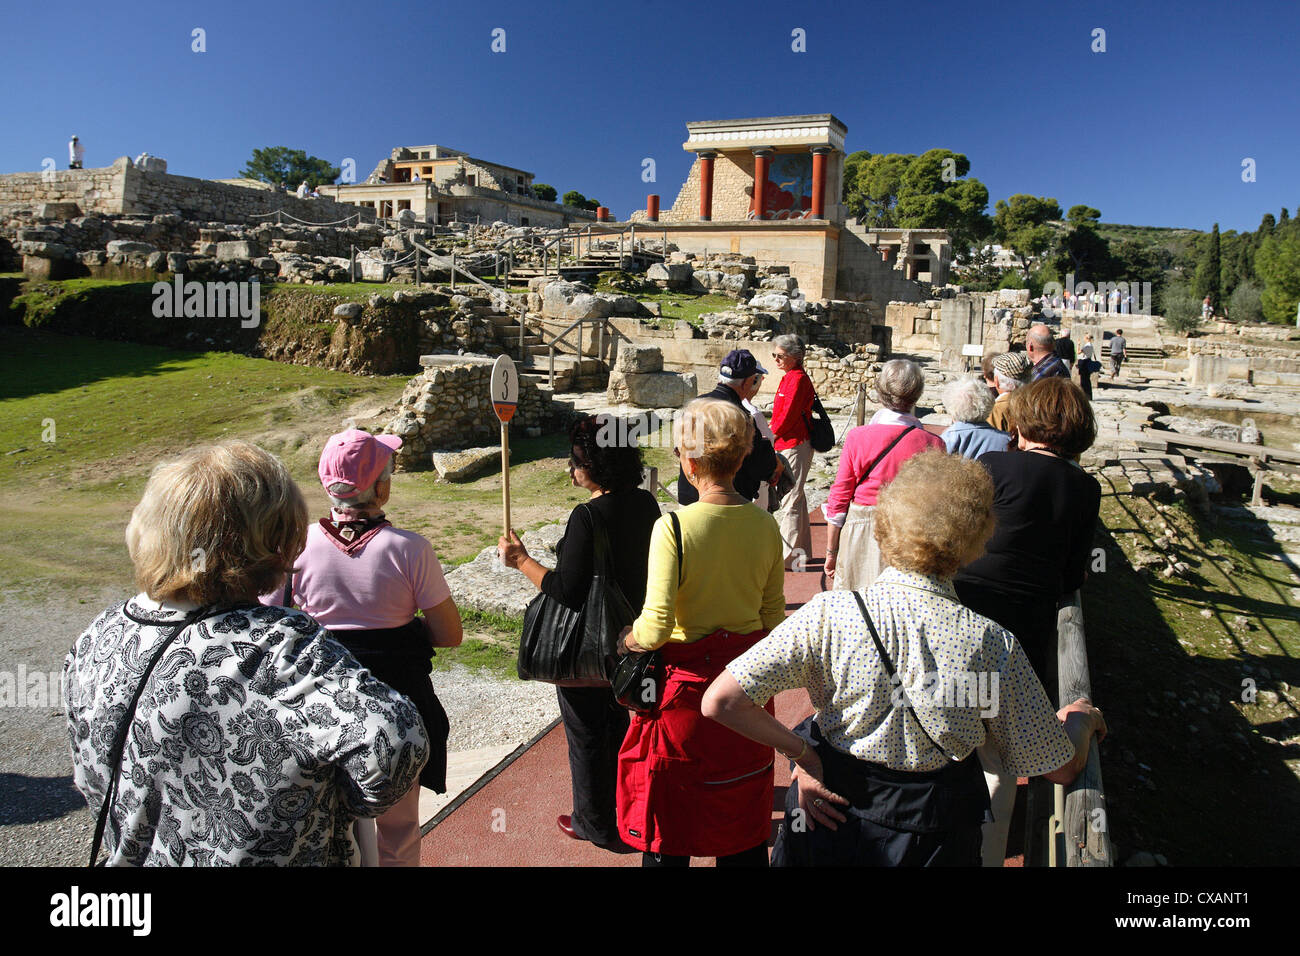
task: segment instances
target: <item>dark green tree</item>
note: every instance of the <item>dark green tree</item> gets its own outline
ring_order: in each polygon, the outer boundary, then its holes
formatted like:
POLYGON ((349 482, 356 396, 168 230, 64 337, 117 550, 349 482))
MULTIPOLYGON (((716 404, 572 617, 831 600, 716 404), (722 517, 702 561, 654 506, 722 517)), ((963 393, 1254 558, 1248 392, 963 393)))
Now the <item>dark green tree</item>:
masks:
POLYGON ((535 183, 531 186, 534 197, 540 200, 548 202, 555 202, 558 194, 556 188, 552 185, 541 183, 535 183))
POLYGON ((1295 321, 1300 294, 1300 230, 1288 229, 1284 234, 1279 226, 1278 234, 1269 237, 1259 246, 1255 259, 1256 274, 1264 285, 1261 297, 1265 318, 1270 322, 1281 324, 1289 324, 1295 321))
POLYGON ((1221 244, 1218 224, 1216 222, 1205 246, 1198 264, 1193 289, 1195 295, 1202 300, 1209 295, 1212 307, 1216 310, 1220 307, 1222 299, 1221 291, 1221 244))
POLYGON ((1006 200, 996 202, 993 220, 993 234, 999 243, 1010 248, 1019 258, 1023 275, 1027 278, 1030 273, 1030 259, 1043 257, 1051 248, 1056 237, 1056 231, 1049 223, 1061 218, 1060 204, 1054 199, 1017 193, 1006 200))
POLYGON ((304 180, 312 187, 334 183, 340 175, 340 169, 329 164, 326 160, 307 155, 304 151, 278 146, 261 149, 253 148, 252 158, 238 175, 276 185, 283 183, 294 189, 304 180))

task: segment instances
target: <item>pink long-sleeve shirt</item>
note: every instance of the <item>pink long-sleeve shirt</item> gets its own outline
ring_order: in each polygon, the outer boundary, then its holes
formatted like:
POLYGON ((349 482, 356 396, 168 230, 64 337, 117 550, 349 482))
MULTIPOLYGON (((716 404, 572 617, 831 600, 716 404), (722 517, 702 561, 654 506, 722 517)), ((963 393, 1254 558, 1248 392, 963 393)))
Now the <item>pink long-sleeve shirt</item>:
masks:
POLYGON ((875 423, 852 429, 846 436, 836 479, 832 487, 824 510, 828 523, 842 527, 851 502, 874 507, 881 488, 894 478, 902 464, 909 458, 929 448, 945 448, 942 439, 918 427, 908 434, 892 448, 887 456, 877 464, 864 482, 863 477, 869 467, 908 424, 920 424, 910 416, 894 415, 892 421, 875 423))

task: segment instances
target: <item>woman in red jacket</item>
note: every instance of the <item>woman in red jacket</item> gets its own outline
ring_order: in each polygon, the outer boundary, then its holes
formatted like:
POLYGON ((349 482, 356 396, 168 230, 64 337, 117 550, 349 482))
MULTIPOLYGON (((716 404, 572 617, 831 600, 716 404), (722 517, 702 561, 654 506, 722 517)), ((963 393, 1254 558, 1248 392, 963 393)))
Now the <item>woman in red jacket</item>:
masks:
POLYGON ((771 423, 776 451, 783 453, 790 464, 794 485, 787 494, 777 515, 784 544, 784 560, 787 568, 811 554, 811 533, 805 489, 805 484, 812 458, 809 424, 815 394, 811 381, 803 369, 805 347, 799 336, 782 334, 774 339, 773 361, 783 373, 773 405, 771 423))

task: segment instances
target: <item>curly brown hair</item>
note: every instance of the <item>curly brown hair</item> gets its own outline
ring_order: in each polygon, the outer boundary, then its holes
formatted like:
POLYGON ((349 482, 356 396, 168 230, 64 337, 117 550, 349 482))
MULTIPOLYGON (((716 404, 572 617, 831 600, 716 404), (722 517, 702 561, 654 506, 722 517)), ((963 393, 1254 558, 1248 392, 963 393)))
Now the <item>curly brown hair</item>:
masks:
POLYGON ((1097 425, 1090 403, 1080 387, 1064 377, 1052 376, 1011 392, 1008 410, 1009 417, 1021 437, 1028 441, 1042 444, 1063 457, 1074 458, 1092 446, 1097 436, 1097 425))
POLYGON ((886 562, 900 570, 950 579, 962 565, 979 556, 993 531, 993 481, 988 472, 975 461, 934 448, 914 456, 903 464, 894 479, 881 491, 874 520, 874 533, 886 562))

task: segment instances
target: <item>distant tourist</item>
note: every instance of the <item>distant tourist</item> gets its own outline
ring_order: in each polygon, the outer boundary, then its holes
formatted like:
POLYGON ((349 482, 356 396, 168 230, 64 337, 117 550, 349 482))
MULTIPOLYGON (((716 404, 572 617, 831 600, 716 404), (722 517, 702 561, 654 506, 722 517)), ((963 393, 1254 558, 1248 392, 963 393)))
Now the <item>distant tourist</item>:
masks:
POLYGON ((84 159, 85 149, 78 136, 73 134, 69 143, 69 169, 82 169, 84 159))
MULTIPOLYGON (((722 399, 744 411, 743 399, 751 399, 756 395, 767 372, 748 350, 731 350, 721 363, 718 384, 712 391, 701 397, 722 399)), ((750 501, 754 501, 764 480, 774 485, 782 468, 771 442, 754 429, 752 436, 752 449, 743 461, 735 478, 735 489, 750 501)), ((694 487, 688 480, 684 468, 679 468, 677 491, 679 501, 683 506, 698 500, 694 487)))
POLYGON ((996 382, 996 373, 994 367, 994 361, 997 356, 992 352, 988 352, 981 358, 981 370, 982 378, 989 391, 991 399, 995 400, 998 394, 996 382))
POLYGON ((997 357, 993 362, 998 393, 988 420, 995 429, 1009 432, 1011 428, 1008 411, 1011 394, 1014 390, 1028 383, 1032 369, 1030 362, 1023 353, 1009 352, 997 357))
MULTIPOLYGON (((1097 434, 1092 408, 1080 389, 1068 380, 1051 376, 1012 393, 1010 415, 1018 434, 1018 450, 986 453, 978 461, 993 476, 995 529, 982 555, 955 575, 956 594, 966 607, 997 622, 1017 637, 1040 680, 1048 679, 1048 654, 1055 646, 1058 602, 1084 584, 1099 512, 1101 490, 1098 481, 1072 461, 1091 446, 1097 434)), ((981 749, 995 822, 985 829, 984 865, 1000 866, 1005 853, 1007 826, 1016 790, 1015 773, 998 764, 996 753, 981 749)))
POLYGON ((1064 328, 1060 333, 1055 342, 1055 351, 1067 368, 1067 374, 1072 371, 1076 356, 1076 348, 1071 336, 1070 328, 1064 328))
POLYGON ((417 708, 430 742, 430 756, 417 784, 412 784, 398 803, 376 820, 380 866, 420 866, 419 786, 441 793, 446 790, 446 742, 450 724, 429 680, 433 648, 458 646, 462 640, 462 622, 433 549, 420 533, 396 529, 383 513, 392 489, 392 453, 402 445, 399 437, 351 429, 329 437, 319 459, 318 476, 332 504, 329 515, 310 526, 305 547, 282 591, 263 596, 263 601, 288 606, 293 602, 323 626, 379 679, 406 696, 417 708))
POLYGON ((921 367, 909 360, 894 359, 885 363, 878 374, 876 390, 883 407, 867 425, 850 430, 845 440, 838 470, 824 509, 829 533, 824 571, 838 589, 859 590, 870 586, 885 567, 873 528, 878 493, 892 480, 905 460, 931 447, 943 447, 942 439, 926 430, 913 413, 925 386, 921 367))
POLYGON ((1108 296, 1108 311, 1111 313, 1118 313, 1120 304, 1120 294, 1118 289, 1112 289, 1108 296))
POLYGON ((1122 365, 1126 358, 1127 343, 1123 335, 1123 330, 1119 329, 1109 342, 1109 354, 1112 379, 1118 377, 1122 365))
POLYGON ((303 180, 300 184, 296 191, 296 197, 302 199, 306 198, 310 188, 306 180, 303 180))
POLYGON ((102 613, 76 641, 64 665, 65 702, 76 783, 95 814, 110 805, 103 842, 109 866, 243 865, 344 866, 362 862, 353 823, 386 812, 412 788, 430 750, 419 715, 409 700, 368 672, 325 628, 301 611, 259 605, 257 597, 281 583, 304 545, 309 517, 304 498, 280 459, 243 441, 190 450, 155 468, 127 527, 126 540, 140 593, 102 613))
POLYGON ((1078 364, 1079 383, 1085 395, 1091 402, 1092 396, 1092 377, 1101 367, 1096 358, 1095 347, 1091 333, 1085 335, 1084 342, 1080 348, 1078 364))
POLYGON ((783 500, 779 517, 787 567, 798 553, 806 557, 812 553, 811 528, 805 491, 805 484, 812 459, 810 428, 813 402, 816 397, 812 383, 803 367, 805 348, 803 341, 797 335, 780 335, 773 340, 773 360, 783 373, 773 405, 772 422, 776 450, 785 454, 791 465, 794 485, 783 500))
POLYGON ((1083 698, 1056 712, 1012 632, 958 603, 951 579, 959 567, 980 552, 993 527, 994 484, 980 465, 933 450, 909 459, 880 497, 877 532, 890 566, 866 593, 820 593, 744 654, 731 661, 703 695, 703 713, 713 720, 780 753, 792 763, 792 781, 785 794, 785 818, 772 853, 772 866, 978 866, 990 799, 976 753, 989 753, 998 767, 1013 775, 1038 776, 1066 785, 1084 768, 1094 733, 1099 741, 1107 731, 1101 713, 1083 698), (777 692, 805 687, 816 712, 791 732, 763 708, 777 692), (985 693, 970 685, 978 674, 985 693), (895 672, 907 682, 900 688, 892 678, 895 672))
MULTIPOLYGON (((516 534, 498 539, 503 562, 524 574, 534 586, 568 608, 583 611, 594 572, 597 528, 602 529, 611 546, 613 576, 634 612, 639 615, 644 605, 652 529, 661 516, 655 496, 639 486, 644 474, 638 445, 614 445, 601 439, 606 418, 587 415, 575 422, 569 431, 570 449, 568 472, 573 485, 590 493, 590 498, 573 509, 556 550, 556 568, 551 571, 530 557, 516 534)), ((566 737, 571 780, 571 812, 557 817, 558 829, 571 839, 587 841, 615 853, 632 850, 619 837, 615 800, 618 758, 629 724, 628 711, 618 703, 609 685, 594 687, 556 687, 566 737)))
POLYGON ((1054 338, 1050 329, 1045 324, 1036 324, 1029 329, 1026 336, 1026 352, 1033 366, 1031 376, 1033 382, 1048 377, 1069 377, 1069 370, 1057 353, 1054 338))
POLYGON ((1211 298, 1211 296, 1207 294, 1204 299, 1202 305, 1202 316, 1203 320, 1208 320, 1212 317, 1213 309, 1211 298))
POLYGON ((980 377, 968 376, 950 383, 944 391, 944 405, 954 422, 943 433, 942 440, 948 452, 975 459, 987 451, 1006 451, 1012 436, 993 427, 986 422, 994 404, 993 396, 980 377))
POLYGON ((661 651, 664 674, 653 713, 633 715, 620 753, 617 800, 619 829, 623 841, 643 851, 643 867, 688 867, 691 856, 715 857, 719 866, 766 867, 774 788, 774 756, 771 747, 752 742, 700 714, 703 690, 734 658, 748 649, 786 617, 781 536, 775 521, 735 487, 734 480, 752 446, 753 421, 735 402, 705 398, 690 402, 674 422, 674 445, 698 500, 657 521, 651 537, 645 605, 623 640, 628 652, 661 651))

